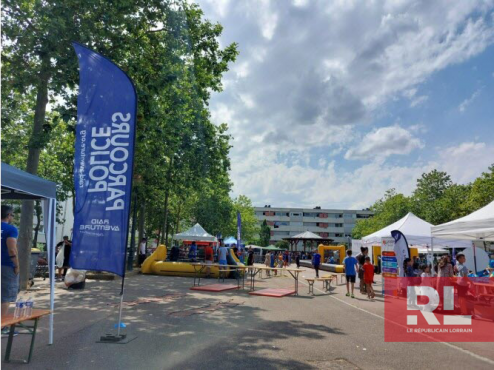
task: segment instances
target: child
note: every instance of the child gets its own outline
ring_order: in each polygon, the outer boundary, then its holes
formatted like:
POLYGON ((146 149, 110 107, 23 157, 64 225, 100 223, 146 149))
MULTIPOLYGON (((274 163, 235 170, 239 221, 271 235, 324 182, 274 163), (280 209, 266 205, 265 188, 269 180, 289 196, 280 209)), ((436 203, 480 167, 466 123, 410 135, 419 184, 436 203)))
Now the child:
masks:
POLYGON ((431 277, 430 270, 430 269, 429 265, 423 264, 420 269, 422 270, 422 272, 420 276, 422 278, 426 278, 431 277))
MULTIPOLYGON (((271 267, 271 253, 268 251, 265 256, 265 266, 267 267, 271 267)), ((270 270, 266 270, 266 275, 269 276, 270 276, 270 270)))
POLYGON ((370 257, 366 256, 368 257, 365 257, 365 262, 363 266, 364 274, 364 280, 366 287, 367 294, 369 298, 370 299, 374 299, 375 295, 372 285, 374 276, 374 267, 371 262, 370 257))

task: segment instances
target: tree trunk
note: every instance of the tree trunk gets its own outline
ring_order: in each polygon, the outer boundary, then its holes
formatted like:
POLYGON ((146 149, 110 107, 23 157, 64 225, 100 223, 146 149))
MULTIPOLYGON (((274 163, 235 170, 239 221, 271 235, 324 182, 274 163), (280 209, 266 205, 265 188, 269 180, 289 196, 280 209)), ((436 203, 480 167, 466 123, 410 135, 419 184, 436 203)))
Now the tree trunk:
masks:
POLYGON ((138 238, 139 242, 145 237, 144 234, 145 211, 145 203, 143 199, 140 205, 139 215, 138 228, 138 238))
POLYGON ((176 234, 180 232, 179 229, 180 222, 181 206, 182 205, 181 202, 179 202, 177 214, 177 219, 174 234, 176 234))
MULTIPOLYGON (((33 249, 37 247, 37 243, 40 225, 41 223, 41 216, 42 210, 40 205, 40 201, 36 201, 35 207, 36 215, 36 225, 34 229, 34 235, 32 245, 33 249)), ((46 229, 45 231, 45 236, 46 234, 46 229)))
POLYGON ((162 238, 162 242, 165 241, 165 245, 167 245, 168 237, 168 229, 167 225, 168 221, 168 206, 169 196, 171 184, 171 176, 173 165, 173 156, 172 158, 169 165, 167 176, 167 186, 165 196, 165 214, 163 227, 164 233, 164 237, 162 238))
POLYGON ((166 246, 166 243, 168 238, 167 233, 168 231, 167 227, 168 217, 168 208, 169 192, 168 188, 167 188, 165 196, 165 203, 164 207, 165 211, 163 227, 163 234, 162 243, 164 242, 166 246))
MULTIPOLYGON (((39 160, 42 147, 39 142, 43 130, 43 126, 45 122, 46 108, 48 101, 48 82, 50 77, 48 69, 49 65, 49 58, 47 54, 42 57, 42 68, 39 77, 35 111, 33 129, 30 140, 26 168, 26 172, 37 175, 38 170, 39 160)), ((29 278, 30 263, 31 245, 33 234, 33 224, 34 202, 29 200, 22 202, 21 214, 18 243, 18 252, 20 268, 20 290, 26 290, 29 278)))

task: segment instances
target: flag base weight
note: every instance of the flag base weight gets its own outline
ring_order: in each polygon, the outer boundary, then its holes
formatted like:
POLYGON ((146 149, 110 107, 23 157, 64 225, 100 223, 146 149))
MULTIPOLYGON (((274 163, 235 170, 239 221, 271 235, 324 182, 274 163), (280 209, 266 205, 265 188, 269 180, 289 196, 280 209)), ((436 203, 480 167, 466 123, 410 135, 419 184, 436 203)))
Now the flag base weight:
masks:
POLYGON ((104 336, 100 337, 100 339, 96 343, 118 344, 126 344, 132 341, 138 337, 136 336, 128 336, 125 334, 117 335, 111 334, 107 334, 104 336))

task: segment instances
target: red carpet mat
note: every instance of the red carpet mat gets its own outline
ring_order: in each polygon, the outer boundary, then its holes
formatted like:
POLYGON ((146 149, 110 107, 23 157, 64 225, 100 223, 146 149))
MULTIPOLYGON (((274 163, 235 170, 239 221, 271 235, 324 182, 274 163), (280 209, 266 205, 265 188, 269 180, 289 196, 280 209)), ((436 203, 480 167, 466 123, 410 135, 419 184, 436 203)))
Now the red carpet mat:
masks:
POLYGON ((198 286, 190 288, 190 290, 204 291, 213 292, 218 292, 236 289, 238 289, 238 285, 228 284, 212 284, 210 285, 198 286))
POLYGON ((296 293, 295 290, 288 289, 284 289, 280 288, 281 289, 277 289, 271 288, 273 289, 264 289, 256 291, 250 292, 248 293, 251 295, 255 295, 273 297, 278 297, 278 298, 294 294, 296 293))

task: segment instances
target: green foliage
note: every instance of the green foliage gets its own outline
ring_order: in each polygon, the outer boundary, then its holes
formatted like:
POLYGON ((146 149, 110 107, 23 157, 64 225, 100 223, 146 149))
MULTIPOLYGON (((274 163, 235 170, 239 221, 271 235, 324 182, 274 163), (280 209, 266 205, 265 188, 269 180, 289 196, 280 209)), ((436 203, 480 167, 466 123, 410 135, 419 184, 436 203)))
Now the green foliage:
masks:
POLYGON ((421 178, 417 180, 417 186, 412 196, 413 208, 414 213, 419 217, 428 221, 434 224, 440 224, 445 217, 444 212, 440 207, 437 207, 437 203, 444 197, 445 193, 453 184, 450 177, 447 173, 435 170, 431 171, 431 172, 422 174, 421 178))
POLYGON ((264 220, 260 228, 259 235, 259 243, 261 247, 267 247, 270 243, 271 235, 271 231, 268 225, 266 220, 264 220))
POLYGON ((376 231, 398 220, 407 214, 411 208, 411 203, 410 199, 402 194, 397 194, 395 189, 390 189, 385 194, 383 198, 379 200, 370 207, 371 211, 375 212, 373 217, 366 219, 358 220, 352 232, 352 237, 355 239, 359 239, 376 231))
POLYGON ((290 245, 288 241, 284 240, 279 240, 281 241, 277 241, 275 244, 276 247, 287 250, 290 248, 290 245))
POLYGON ((229 227, 223 231, 223 235, 237 235, 237 211, 241 213, 242 238, 242 242, 246 244, 252 244, 259 235, 259 228, 255 214, 254 208, 250 199, 244 195, 241 195, 233 200, 232 205, 233 207, 229 227))
POLYGON ((485 172, 472 183, 471 187, 466 204, 466 209, 468 212, 472 212, 488 204, 494 200, 494 164, 489 167, 488 172, 485 172))
POLYGON ((374 216, 368 219, 358 220, 352 232, 352 238, 359 239, 373 233, 405 216, 408 212, 412 212, 422 219, 435 225, 453 220, 464 216, 486 205, 494 200, 494 165, 491 165, 488 172, 485 172, 471 184, 454 184, 446 173, 435 170, 424 174, 417 181, 417 186, 411 196, 407 197, 402 194, 397 194, 394 189, 388 190, 382 199, 375 202, 369 209, 375 212, 374 216))
POLYGON ((217 126, 211 122, 208 107, 210 93, 222 91, 222 77, 238 54, 236 43, 220 47, 219 40, 223 26, 206 21, 200 6, 180 0, 122 0, 113 2, 72 0, 63 1, 5 0, 2 6, 2 160, 24 170, 28 161, 39 163, 38 174, 60 184, 58 198, 64 199, 73 193, 74 134, 78 80, 78 64, 71 42, 77 41, 110 58, 130 76, 136 85, 138 97, 138 116, 135 155, 134 190, 145 210, 145 232, 150 235, 164 234, 166 228, 170 234, 199 221, 212 234, 231 228, 233 215, 239 207, 246 221, 246 236, 255 233, 245 197, 234 203, 229 196, 231 188, 229 152, 231 147, 226 123, 217 126), (42 118, 42 127, 36 126, 35 111, 44 111, 50 101, 50 110, 42 118), (40 151, 39 160, 29 154, 34 148, 40 151), (44 90, 48 95, 47 99, 38 98, 44 90))

